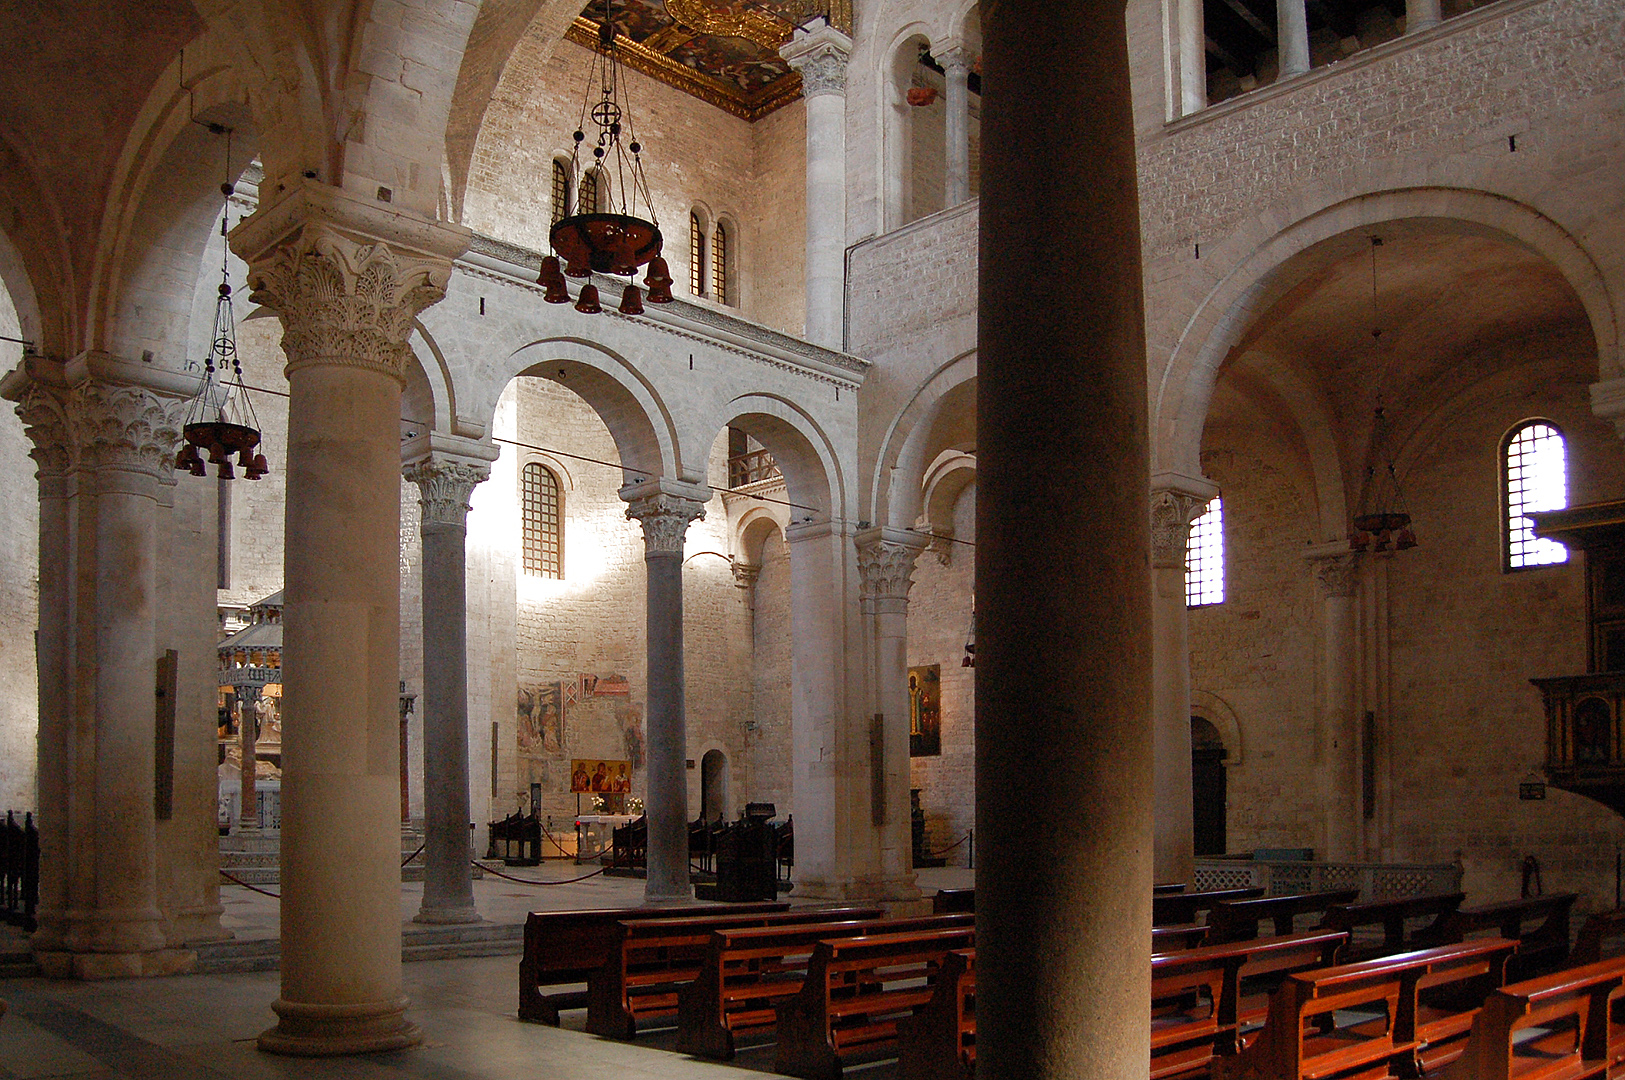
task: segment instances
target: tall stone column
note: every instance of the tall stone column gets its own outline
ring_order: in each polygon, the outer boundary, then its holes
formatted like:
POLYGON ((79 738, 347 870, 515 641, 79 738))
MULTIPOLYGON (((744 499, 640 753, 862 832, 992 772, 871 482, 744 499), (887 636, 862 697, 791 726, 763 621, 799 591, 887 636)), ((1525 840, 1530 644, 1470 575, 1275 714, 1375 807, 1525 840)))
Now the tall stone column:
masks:
POLYGON ((498 448, 466 439, 429 434, 407 446, 404 476, 420 488, 422 560, 425 874, 422 905, 414 921, 429 923, 464 923, 480 921, 474 902, 471 873, 467 654, 466 523, 472 489, 490 477, 490 462, 497 458, 498 448))
POLYGON ((844 308, 846 221, 845 132, 846 116, 846 69, 853 42, 847 35, 827 24, 812 30, 799 29, 779 53, 802 76, 806 113, 806 298, 805 339, 817 345, 837 350, 844 349, 844 308))
POLYGON ((1191 115, 1207 107, 1207 84, 1205 22, 1202 0, 1177 0, 1177 54, 1179 62, 1178 97, 1180 107, 1177 115, 1191 115))
POLYGON ((944 67, 946 82, 945 107, 945 206, 952 207, 970 198, 970 113, 968 80, 970 67, 968 58, 962 45, 941 49, 936 58, 944 67))
POLYGON ((870 817, 880 836, 880 884, 883 899, 905 901, 920 897, 913 872, 910 791, 909 698, 907 679, 907 600, 914 564, 928 539, 904 530, 885 527, 863 531, 857 535, 860 605, 864 616, 870 692, 870 817))
POLYGON ((1406 9, 1406 34, 1413 33, 1439 25, 1442 20, 1441 0, 1407 0, 1406 9))
POLYGON ((621 497, 628 502, 627 517, 641 522, 646 545, 647 753, 647 872, 645 898, 652 903, 693 899, 688 863, 685 693, 683 630, 682 566, 685 533, 691 521, 704 518, 707 489, 659 478, 623 487, 621 497))
POLYGON ((1355 634, 1355 600, 1358 583, 1358 561, 1345 542, 1339 541, 1313 548, 1307 557, 1322 604, 1322 694, 1316 743, 1320 759, 1321 804, 1325 809, 1323 858, 1333 861, 1347 861, 1359 858, 1359 739, 1356 711, 1357 640, 1355 634))
POLYGON ((1071 1080, 1076 1077, 1144 1078, 1148 1069, 1153 777, 1147 406, 1137 187, 1125 11, 1121 0, 1006 0, 984 10, 977 537, 976 774, 978 1080, 1071 1080), (1061 265, 1070 276, 1065 298, 1033 304, 1033 272, 1061 265))
POLYGON ((258 1038, 262 1050, 301 1055, 344 1054, 405 1047, 420 1041, 419 1029, 406 1021, 401 975, 398 760, 400 398, 413 319, 443 296, 453 257, 467 245, 467 230, 407 217, 310 181, 233 229, 232 246, 250 265, 251 299, 278 312, 289 381, 283 678, 284 689, 281 996, 272 1006, 280 1022, 258 1038))
POLYGON ((1276 0, 1277 22, 1278 78, 1283 79, 1307 73, 1311 67, 1305 0, 1276 0))
POLYGON ((1151 553, 1153 592, 1152 696, 1155 751, 1155 827, 1154 880, 1194 884, 1194 849, 1190 728, 1190 657, 1186 595, 1186 561, 1190 526, 1217 492, 1217 487, 1204 479, 1161 473, 1153 479, 1151 502, 1151 553))

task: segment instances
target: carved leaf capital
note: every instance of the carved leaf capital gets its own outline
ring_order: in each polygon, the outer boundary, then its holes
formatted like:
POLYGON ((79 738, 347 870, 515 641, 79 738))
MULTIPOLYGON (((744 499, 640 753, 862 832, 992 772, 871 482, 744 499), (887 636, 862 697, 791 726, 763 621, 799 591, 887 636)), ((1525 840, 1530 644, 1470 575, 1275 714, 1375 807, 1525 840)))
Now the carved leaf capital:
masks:
POLYGON ((627 518, 642 523, 647 555, 682 555, 687 526, 693 521, 705 518, 705 506, 698 501, 664 493, 657 493, 630 501, 626 511, 627 518))
POLYGON ((1151 546, 1152 566, 1162 568, 1184 567, 1186 560, 1191 523, 1204 512, 1209 500, 1173 489, 1163 489, 1151 493, 1151 546))
POLYGON ((911 574, 922 547, 879 539, 858 549, 858 566, 860 578, 860 596, 864 599, 906 599, 913 584, 911 574))
POLYGON ((405 479, 418 485, 423 524, 441 524, 466 526, 466 515, 470 509, 469 500, 475 487, 489 478, 490 470, 488 465, 437 457, 428 457, 405 466, 403 472, 405 479))

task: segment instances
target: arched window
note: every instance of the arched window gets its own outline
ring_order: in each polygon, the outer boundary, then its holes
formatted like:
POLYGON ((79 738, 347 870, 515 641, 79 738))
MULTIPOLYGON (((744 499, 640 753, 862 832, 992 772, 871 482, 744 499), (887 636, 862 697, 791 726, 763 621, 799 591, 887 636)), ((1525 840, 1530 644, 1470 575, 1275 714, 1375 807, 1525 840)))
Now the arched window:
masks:
POLYGON ((562 579, 562 542, 560 490, 556 476, 541 463, 531 462, 524 466, 522 472, 522 543, 523 571, 539 577, 562 579))
POLYGON ((712 295, 714 300, 721 304, 730 304, 732 300, 728 277, 729 239, 727 227, 720 220, 715 227, 712 238, 712 295))
POLYGON ((1187 548, 1186 589, 1188 607, 1204 606, 1222 603, 1225 598, 1222 498, 1216 495, 1209 503, 1206 509, 1192 524, 1187 548))
POLYGON ((569 171, 564 163, 555 159, 553 163, 552 186, 552 222, 556 223, 569 214, 570 192, 571 185, 569 171))
POLYGON ((1563 435, 1557 427, 1545 421, 1535 420, 1518 425, 1507 436, 1503 443, 1502 464, 1504 515, 1504 549, 1505 569, 1512 570, 1566 562, 1568 551, 1561 543, 1533 535, 1531 522, 1523 515, 1533 511, 1561 509, 1566 507, 1566 453, 1563 435))
POLYGON ((705 284, 707 268, 705 230, 699 214, 690 212, 690 287, 692 295, 697 297, 705 295, 705 284))
POLYGON ((579 187, 578 206, 578 213, 584 214, 595 213, 599 212, 599 174, 596 169, 583 174, 579 187))

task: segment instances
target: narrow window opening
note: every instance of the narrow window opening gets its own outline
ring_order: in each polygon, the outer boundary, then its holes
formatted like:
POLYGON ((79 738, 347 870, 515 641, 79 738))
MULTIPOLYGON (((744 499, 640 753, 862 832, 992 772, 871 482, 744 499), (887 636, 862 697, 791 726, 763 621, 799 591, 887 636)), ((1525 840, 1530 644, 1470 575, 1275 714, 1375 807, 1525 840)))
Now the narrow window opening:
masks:
POLYGON ((583 175, 579 187, 578 212, 584 214, 597 213, 599 208, 599 174, 594 170, 583 175))
POLYGON ((690 219, 690 288, 693 296, 705 296, 706 256, 706 246, 703 225, 698 215, 691 212, 690 219))
POLYGON ((526 573, 546 578, 562 579, 562 544, 559 484, 555 475, 543 465, 531 461, 522 469, 522 530, 523 568, 526 573))
POLYGON ((1206 509, 1192 524, 1187 549, 1186 582, 1187 607, 1207 606, 1222 603, 1225 598, 1223 525, 1222 498, 1216 495, 1209 503, 1206 509))
POLYGON ((713 297, 718 303, 727 304, 732 302, 731 292, 729 288, 727 263, 728 255, 728 235, 726 226, 719 221, 714 231, 712 243, 712 287, 713 297))
POLYGON ((1544 421, 1531 421, 1515 428, 1506 438, 1502 457, 1505 518, 1505 564, 1507 569, 1521 569, 1566 562, 1568 553, 1565 546, 1553 540, 1536 537, 1525 514, 1536 511, 1563 509, 1567 506, 1565 441, 1559 429, 1544 421))
POLYGON ((567 215, 570 201, 570 178, 567 168, 562 162, 555 160, 553 164, 552 191, 552 222, 556 223, 567 215))

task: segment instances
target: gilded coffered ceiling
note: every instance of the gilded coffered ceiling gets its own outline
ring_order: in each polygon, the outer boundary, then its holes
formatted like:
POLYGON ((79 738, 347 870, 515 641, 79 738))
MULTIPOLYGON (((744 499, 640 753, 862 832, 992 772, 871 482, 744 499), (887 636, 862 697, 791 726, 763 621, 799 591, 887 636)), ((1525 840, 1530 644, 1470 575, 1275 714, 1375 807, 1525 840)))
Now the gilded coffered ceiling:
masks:
MULTIPOLYGON (((838 28, 849 29, 851 0, 612 0, 611 13, 625 64, 745 119, 754 120, 793 100, 800 93, 800 79, 779 56, 778 48, 788 40, 794 28, 819 15, 827 15, 838 28)), ((605 10, 602 0, 593 0, 576 20, 567 37, 579 45, 594 49, 605 10)))

